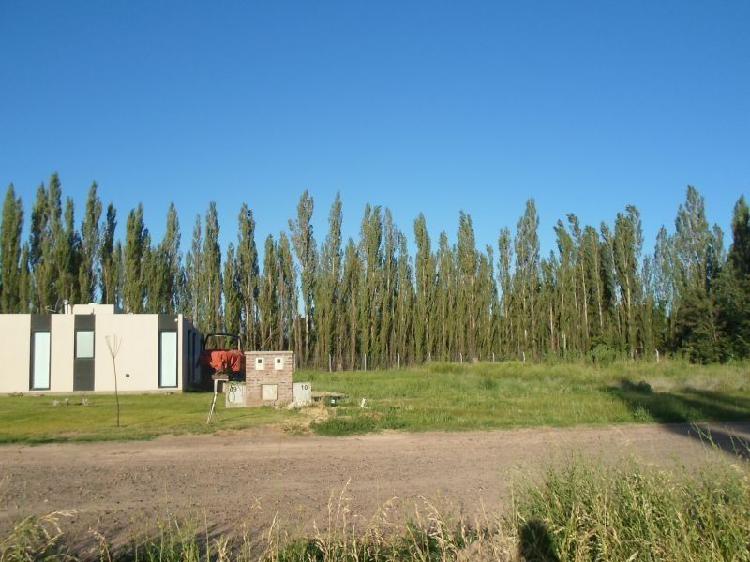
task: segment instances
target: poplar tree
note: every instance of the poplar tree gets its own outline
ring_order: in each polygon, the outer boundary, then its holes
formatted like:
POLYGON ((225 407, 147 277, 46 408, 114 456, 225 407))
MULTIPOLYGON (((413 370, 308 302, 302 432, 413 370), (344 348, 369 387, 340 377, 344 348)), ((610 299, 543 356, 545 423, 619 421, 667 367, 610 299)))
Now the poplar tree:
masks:
POLYGON ((264 249, 264 263, 258 300, 259 316, 260 349, 273 348, 277 345, 279 349, 285 349, 284 335, 286 330, 282 321, 280 295, 284 293, 284 289, 276 242, 270 233, 265 240, 264 249))
POLYGON ((144 225, 143 212, 143 205, 139 204, 137 208, 130 211, 127 221, 126 243, 124 251, 125 268, 124 273, 124 304, 126 312, 137 313, 144 313, 144 302, 146 295, 146 281, 145 276, 148 252, 150 247, 150 236, 144 225))
POLYGON ((518 351, 518 343, 515 338, 514 319, 511 313, 513 306, 512 277, 513 245, 510 230, 506 227, 501 229, 498 240, 499 259, 498 264, 498 278, 501 294, 500 298, 501 316, 499 329, 500 333, 500 349, 504 356, 510 356, 513 349, 518 351))
POLYGON ((205 217, 205 233, 201 261, 202 292, 201 297, 205 303, 205 314, 203 321, 204 331, 217 331, 222 325, 221 311, 222 303, 222 297, 221 252, 219 244, 219 223, 216 203, 211 201, 205 217))
POLYGON ((116 210, 111 202, 107 208, 99 252, 100 272, 100 297, 102 303, 114 304, 118 304, 118 293, 119 279, 118 274, 119 266, 114 252, 115 246, 115 232, 117 224, 116 215, 116 210))
POLYGON ((33 300, 33 310, 39 313, 52 312, 57 301, 55 284, 56 276, 54 253, 54 239, 61 233, 61 228, 53 226, 61 223, 61 212, 59 182, 58 174, 52 174, 49 190, 43 184, 39 186, 35 202, 32 209, 30 233, 30 271, 32 280, 33 300))
MULTIPOLYGON (((57 275, 57 290, 58 298, 73 303, 81 302, 81 294, 79 282, 79 273, 81 261, 81 237, 75 227, 74 206, 72 198, 67 198, 62 229, 55 236, 54 250, 55 254, 57 275)), ((62 305, 61 301, 58 306, 62 305)))
POLYGON ((240 334, 240 323, 242 306, 240 288, 239 270, 237 264, 234 247, 231 242, 228 247, 224 263, 223 278, 224 300, 224 330, 229 333, 234 334, 240 334))
POLYGON ((397 238, 398 251, 397 264, 397 280, 394 329, 394 343, 398 367, 412 361, 414 354, 413 344, 414 298, 412 265, 409 255, 407 237, 399 231, 397 238))
POLYGON ((181 309, 180 299, 183 292, 182 288, 183 282, 182 258, 180 252, 181 236, 178 216, 174 203, 170 203, 167 216, 165 233, 158 249, 163 280, 161 286, 160 299, 162 303, 161 310, 168 314, 172 314, 181 309))
POLYGON ((456 249, 457 269, 457 300, 458 306, 456 310, 457 318, 457 349, 462 355, 470 359, 477 357, 477 325, 479 317, 478 304, 478 258, 472 221, 470 216, 462 211, 459 214, 459 224, 456 249))
POLYGON ((537 308, 537 301, 539 286, 539 249, 538 228, 539 222, 534 201, 530 199, 526 204, 525 212, 518 223, 515 243, 516 265, 517 278, 519 278, 518 287, 520 291, 519 304, 520 308, 519 323, 520 338, 523 357, 525 358, 527 353, 533 353, 537 352, 534 338, 538 313, 537 308))
POLYGON ((639 347, 638 335, 639 313, 638 307, 641 295, 640 279, 638 272, 643 241, 639 211, 634 206, 628 205, 624 213, 617 213, 613 242, 613 250, 616 279, 624 309, 621 332, 624 338, 631 358, 635 357, 639 347))
POLYGON ((440 232, 439 242, 436 259, 437 265, 437 276, 435 306, 438 330, 436 348, 436 353, 440 360, 448 361, 455 359, 454 331, 455 323, 455 262, 454 257, 446 232, 440 232))
POLYGON ((24 266, 22 262, 22 249, 23 207, 21 198, 16 196, 14 187, 11 183, 7 190, 2 213, 2 224, 0 228, 0 258, 1 262, 0 281, 0 312, 5 313, 26 312, 26 307, 22 299, 22 270, 24 266))
POLYGON ((186 257, 185 266, 185 297, 183 300, 183 310, 193 321, 198 328, 204 330, 203 316, 204 304, 202 292, 203 283, 202 274, 202 250, 203 242, 201 216, 197 215, 195 221, 192 236, 191 248, 186 257))
POLYGON ((362 220, 359 253, 362 264, 360 268, 359 294, 357 297, 359 317, 357 321, 362 366, 369 368, 379 356, 380 330, 380 323, 382 319, 382 267, 383 257, 382 252, 383 226, 382 211, 379 206, 373 207, 366 205, 364 215, 362 220))
POLYGON ((414 233, 417 250, 415 262, 415 313, 413 318, 414 340, 414 357, 417 362, 421 362, 429 357, 434 349, 433 341, 434 337, 433 307, 435 295, 435 258, 431 251, 430 238, 425 217, 421 213, 414 222, 414 233))
POLYGON ((301 291, 305 315, 304 322, 304 330, 303 361, 307 362, 310 356, 311 340, 311 334, 314 324, 313 316, 317 258, 317 251, 311 222, 314 206, 313 200, 306 189, 301 197, 297 206, 297 216, 295 220, 290 219, 289 224, 294 250, 299 264, 300 270, 301 291))
POLYGON ((181 263, 179 222, 174 204, 170 204, 167 216, 165 233, 160 243, 155 247, 147 249, 145 260, 147 272, 146 277, 146 310, 151 313, 173 314, 180 309, 180 300, 182 293, 182 270, 181 263))
POLYGON ((342 255, 341 244, 342 202, 338 193, 330 209, 328 221, 329 229, 320 254, 320 264, 316 286, 315 306, 317 331, 316 344, 318 365, 328 365, 329 360, 333 363, 335 355, 339 354, 340 338, 337 320, 338 313, 342 255))
POLYGON ((286 234, 282 232, 279 236, 278 245, 279 281, 278 285, 281 328, 279 332, 280 342, 279 349, 294 349, 297 357, 301 357, 302 343, 301 330, 298 311, 297 286, 297 279, 293 260, 291 244, 286 234))
POLYGON ((99 269, 98 259, 101 241, 99 229, 99 223, 102 211, 102 204, 97 193, 98 186, 95 181, 89 189, 81 231, 81 242, 80 265, 78 277, 82 302, 95 302, 96 296, 96 291, 101 273, 99 269))
POLYGON ((397 279, 397 271, 396 250, 399 233, 395 226, 391 212, 386 208, 384 213, 383 224, 383 259, 379 276, 381 305, 380 322, 377 328, 380 333, 373 337, 378 341, 378 361, 380 365, 387 368, 395 362, 394 341, 393 343, 397 279))
POLYGON ((263 337, 256 337, 259 323, 258 298, 259 279, 260 275, 257 248, 255 240, 255 223, 252 210, 243 202, 238 221, 237 266, 242 306, 241 323, 241 331, 245 344, 248 349, 262 348, 263 337))
POLYGON ((358 358, 361 351, 359 344, 360 340, 360 329, 359 325, 360 317, 359 313, 361 292, 359 285, 362 279, 362 263, 357 246, 350 237, 344 251, 344 257, 341 292, 341 307, 343 323, 342 345, 342 361, 346 361, 346 366, 350 369, 355 369, 358 364, 358 358))

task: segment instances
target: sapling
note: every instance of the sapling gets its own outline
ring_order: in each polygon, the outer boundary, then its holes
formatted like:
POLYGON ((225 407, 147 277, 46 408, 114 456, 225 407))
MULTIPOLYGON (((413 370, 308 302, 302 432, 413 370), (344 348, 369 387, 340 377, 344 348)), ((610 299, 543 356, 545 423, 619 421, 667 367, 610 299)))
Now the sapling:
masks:
POLYGON ((112 359, 114 382, 114 388, 116 407, 116 426, 120 427, 120 411, 118 391, 117 383, 116 362, 115 360, 120 348, 123 339, 115 335, 105 336, 106 343, 112 359))

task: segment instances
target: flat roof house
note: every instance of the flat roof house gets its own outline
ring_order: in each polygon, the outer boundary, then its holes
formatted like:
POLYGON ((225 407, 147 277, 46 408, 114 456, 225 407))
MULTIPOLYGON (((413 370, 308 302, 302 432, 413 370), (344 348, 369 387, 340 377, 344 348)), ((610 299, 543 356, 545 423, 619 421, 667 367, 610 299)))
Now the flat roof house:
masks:
POLYGON ((118 390, 124 392, 183 391, 200 382, 200 370, 197 364, 201 348, 201 335, 184 315, 144 314, 116 314, 113 305, 83 304, 73 306, 66 314, 0 314, 0 393, 35 392, 114 392, 114 381, 112 359, 107 341, 118 344, 116 358, 118 390))

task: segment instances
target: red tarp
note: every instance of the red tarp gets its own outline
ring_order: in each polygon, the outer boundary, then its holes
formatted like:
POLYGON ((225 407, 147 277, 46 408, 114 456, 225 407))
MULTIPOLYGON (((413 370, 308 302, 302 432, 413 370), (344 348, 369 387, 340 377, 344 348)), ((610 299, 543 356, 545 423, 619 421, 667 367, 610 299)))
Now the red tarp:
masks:
POLYGON ((211 367, 217 373, 234 373, 239 374, 243 372, 244 362, 244 353, 238 350, 205 350, 201 355, 201 363, 211 367))

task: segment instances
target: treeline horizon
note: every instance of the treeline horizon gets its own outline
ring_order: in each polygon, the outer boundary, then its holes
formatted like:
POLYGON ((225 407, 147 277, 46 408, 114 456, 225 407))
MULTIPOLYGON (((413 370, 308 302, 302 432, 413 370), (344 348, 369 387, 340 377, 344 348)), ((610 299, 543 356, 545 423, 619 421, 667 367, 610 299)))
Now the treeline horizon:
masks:
POLYGON ((539 221, 533 198, 528 201, 514 231, 502 226, 496 244, 477 248, 471 215, 460 211, 455 244, 444 231, 432 241, 424 214, 419 214, 411 227, 416 255, 410 256, 407 234, 396 225, 388 207, 365 205, 358 240, 342 238, 342 202, 338 194, 328 213, 328 230, 318 242, 312 223, 314 200, 305 190, 286 229, 263 240, 263 258, 259 258, 253 211, 244 203, 238 217, 236 241, 229 244, 223 256, 219 242, 219 220, 215 202, 210 202, 205 215, 196 217, 188 249, 183 253, 179 218, 173 203, 169 206, 163 238, 153 241, 144 221, 142 204, 128 212, 124 241, 115 237, 119 216, 112 202, 104 208, 95 182, 89 190, 81 222, 77 223, 72 198, 63 202, 62 183, 55 172, 46 185, 40 185, 29 213, 29 237, 23 240, 24 205, 11 183, 5 196, 0 233, 0 313, 47 313, 60 310, 60 303, 108 302, 129 313, 185 313, 203 333, 223 331, 240 334, 246 349, 293 349, 302 366, 335 369, 385 368, 429 361, 588 359, 605 362, 617 357, 652 360, 665 355, 683 355, 700 363, 750 357, 750 211, 743 196, 738 199, 733 211, 731 239, 726 245, 721 227, 707 223, 703 196, 691 185, 677 211, 674 229, 660 228, 652 251, 644 250, 640 213, 630 204, 611 221, 594 226, 583 224, 571 213, 555 224, 556 249, 542 257, 538 237, 539 221))

